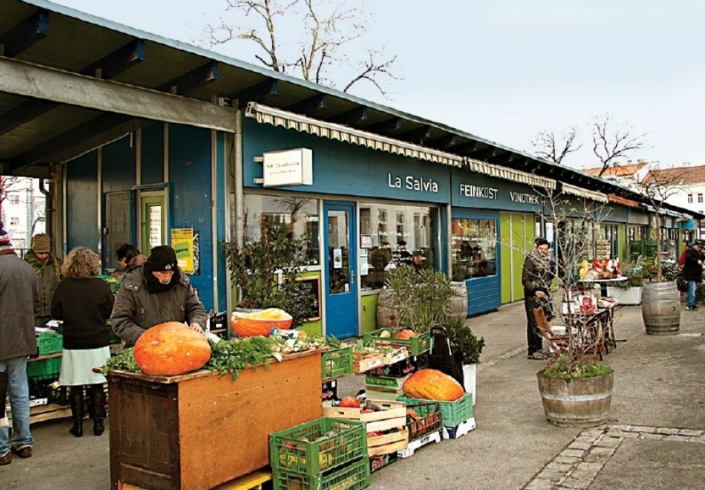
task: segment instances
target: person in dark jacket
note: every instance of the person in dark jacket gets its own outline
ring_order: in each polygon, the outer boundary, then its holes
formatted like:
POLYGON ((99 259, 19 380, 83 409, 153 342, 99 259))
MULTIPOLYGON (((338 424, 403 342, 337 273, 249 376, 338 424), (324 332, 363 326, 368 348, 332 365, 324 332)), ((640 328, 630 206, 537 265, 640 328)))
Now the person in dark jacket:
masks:
POLYGON ((35 319, 35 326, 43 327, 52 318, 50 313, 52 298, 53 294, 61 279, 60 271, 61 267, 61 260, 51 252, 51 241, 49 235, 43 233, 32 236, 31 244, 31 248, 25 255, 24 260, 30 264, 36 275, 38 291, 35 319))
POLYGON ((119 264, 125 271, 125 276, 123 276, 123 281, 126 275, 138 267, 142 266, 148 258, 135 247, 129 244, 123 244, 117 249, 116 254, 119 264))
POLYGON ((149 257, 143 266, 133 271, 121 285, 118 293, 110 320, 116 335, 126 342, 126 347, 132 347, 144 331, 156 325, 171 321, 184 322, 192 329, 202 333, 205 326, 207 315, 199 299, 186 274, 178 268, 175 251, 170 246, 159 246, 152 249, 149 257))
MULTIPOLYGON (((9 398, 12 415, 12 439, 7 424, 0 424, 0 465, 11 464, 11 452, 15 452, 21 458, 31 457, 34 440, 30 430, 30 403, 27 370, 28 356, 37 354, 37 345, 35 333, 35 309, 37 290, 37 281, 31 267, 16 255, 8 235, 0 221, 0 370, 6 377, 6 387, 9 398)), ((0 401, 4 407, 6 401, 3 395, 0 401)))
POLYGON ((103 366, 110 356, 107 322, 113 307, 114 297, 108 284, 96 276, 99 272, 100 261, 96 253, 85 247, 78 247, 70 251, 62 267, 63 280, 59 284, 53 296, 51 311, 53 318, 63 320, 63 351, 59 385, 70 387, 69 398, 73 422, 70 433, 77 437, 83 436, 83 390, 86 385, 91 403, 94 435, 99 436, 104 432, 105 405, 106 399, 103 385, 107 381, 102 374, 92 372, 93 368, 103 366))
POLYGON ((703 265, 701 251, 702 253, 702 242, 698 240, 691 245, 686 251, 683 272, 683 279, 688 283, 687 296, 687 311, 695 311, 699 308, 695 305, 696 298, 696 294, 698 286, 702 280, 703 265))
POLYGON ((535 248, 525 259, 522 272, 522 283, 524 287, 525 301, 525 307, 527 322, 528 359, 540 360, 548 358, 548 354, 542 350, 542 337, 537 325, 533 310, 539 307, 544 307, 550 300, 550 284, 553 276, 551 267, 550 244, 545 238, 536 238, 535 243, 535 248))

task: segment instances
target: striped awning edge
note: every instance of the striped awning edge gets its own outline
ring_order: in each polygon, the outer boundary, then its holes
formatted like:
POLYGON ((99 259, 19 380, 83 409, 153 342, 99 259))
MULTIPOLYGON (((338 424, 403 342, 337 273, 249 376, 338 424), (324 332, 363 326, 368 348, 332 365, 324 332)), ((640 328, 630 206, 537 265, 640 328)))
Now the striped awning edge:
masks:
POLYGON ((562 192, 568 194, 578 197, 590 199, 597 202, 608 203, 609 201, 607 195, 602 193, 585 189, 565 183, 562 183, 562 192))
POLYGON ((623 205, 628 207, 637 208, 639 207, 639 203, 636 201, 612 194, 608 194, 607 196, 610 203, 618 204, 623 205))
POLYGON ((469 158, 465 158, 465 164, 471 171, 484 174, 493 177, 516 182, 532 186, 542 187, 548 189, 555 190, 557 185, 555 180, 539 176, 525 172, 469 158))
POLYGON ((262 105, 251 101, 247 106, 245 113, 246 117, 253 118, 259 123, 269 124, 276 127, 282 127, 334 140, 366 147, 372 149, 389 153, 436 163, 460 167, 463 163, 462 157, 455 155, 359 130, 339 124, 321 121, 294 113, 262 105))

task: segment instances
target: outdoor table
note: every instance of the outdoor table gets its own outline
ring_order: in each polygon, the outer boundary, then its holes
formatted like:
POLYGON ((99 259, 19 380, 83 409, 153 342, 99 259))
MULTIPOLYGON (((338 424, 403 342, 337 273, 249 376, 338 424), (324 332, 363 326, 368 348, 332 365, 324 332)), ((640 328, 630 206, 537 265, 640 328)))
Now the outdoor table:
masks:
POLYGON ((604 354, 609 353, 611 347, 615 346, 613 327, 613 317, 614 305, 609 305, 604 307, 596 308, 594 312, 590 313, 582 313, 578 311, 569 312, 567 316, 571 319, 574 326, 578 328, 580 342, 588 351, 592 350, 592 354, 602 360, 604 354))

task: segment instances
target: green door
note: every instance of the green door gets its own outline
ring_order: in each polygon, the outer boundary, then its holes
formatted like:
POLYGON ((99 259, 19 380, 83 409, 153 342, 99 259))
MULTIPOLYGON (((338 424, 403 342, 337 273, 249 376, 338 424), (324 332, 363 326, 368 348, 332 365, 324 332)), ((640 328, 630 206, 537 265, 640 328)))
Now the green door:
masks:
POLYGON ((500 213, 500 226, 502 250, 502 303, 504 304, 523 299, 524 295, 521 279, 523 265, 526 254, 532 250, 535 237, 535 220, 533 214, 507 213, 500 213))

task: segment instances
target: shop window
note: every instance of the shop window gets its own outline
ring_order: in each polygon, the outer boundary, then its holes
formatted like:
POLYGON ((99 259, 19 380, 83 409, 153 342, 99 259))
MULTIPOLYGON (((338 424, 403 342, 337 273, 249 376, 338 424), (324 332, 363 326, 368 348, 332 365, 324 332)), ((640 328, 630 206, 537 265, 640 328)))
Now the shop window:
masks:
POLYGON ((394 205, 383 203, 360 203, 360 235, 359 240, 360 272, 362 279, 362 288, 367 290, 382 288, 387 280, 389 270, 394 267, 403 266, 412 266, 418 268, 434 268, 435 255, 433 233, 436 208, 430 207, 394 205))
POLYGON ((261 236, 261 225, 265 224, 270 227, 286 227, 292 238, 297 239, 304 237, 308 239, 309 244, 306 255, 306 264, 311 265, 320 265, 319 242, 319 217, 318 212, 319 200, 305 197, 249 194, 245 196, 245 234, 249 239, 258 240, 261 236))
POLYGON ((453 256, 452 279, 458 281, 480 277, 492 276, 497 274, 497 263, 496 248, 497 244, 496 219, 460 219, 454 218, 451 223, 452 231, 452 252, 453 256))

